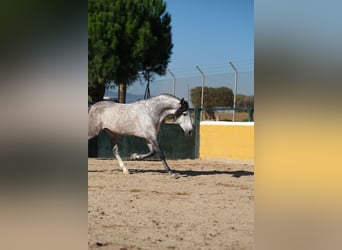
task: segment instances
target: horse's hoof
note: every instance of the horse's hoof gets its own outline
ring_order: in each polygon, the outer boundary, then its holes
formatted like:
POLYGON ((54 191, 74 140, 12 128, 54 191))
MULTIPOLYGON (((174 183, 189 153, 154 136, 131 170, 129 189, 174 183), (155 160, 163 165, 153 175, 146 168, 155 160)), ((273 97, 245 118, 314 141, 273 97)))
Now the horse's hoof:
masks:
POLYGON ((123 173, 127 175, 131 174, 132 173, 128 170, 124 170, 123 173))
POLYGON ((137 153, 133 153, 132 155, 131 153, 130 160, 138 160, 138 154, 137 153))
POLYGON ((173 174, 170 174, 170 177, 173 179, 178 179, 180 177, 179 174, 175 173, 171 173, 173 174))

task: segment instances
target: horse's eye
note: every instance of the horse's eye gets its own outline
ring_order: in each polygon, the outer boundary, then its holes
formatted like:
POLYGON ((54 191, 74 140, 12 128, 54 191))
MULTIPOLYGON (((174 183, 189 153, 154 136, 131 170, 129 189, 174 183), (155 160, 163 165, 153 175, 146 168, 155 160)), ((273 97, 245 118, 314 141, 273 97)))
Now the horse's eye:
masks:
POLYGON ((186 113, 181 114, 184 116, 185 116, 188 114, 186 113))

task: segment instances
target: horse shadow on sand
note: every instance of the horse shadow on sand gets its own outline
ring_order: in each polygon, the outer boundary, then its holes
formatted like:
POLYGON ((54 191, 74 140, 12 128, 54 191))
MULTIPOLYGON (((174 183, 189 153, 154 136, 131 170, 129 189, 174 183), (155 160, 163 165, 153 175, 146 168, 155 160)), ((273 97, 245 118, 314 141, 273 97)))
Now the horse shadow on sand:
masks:
MULTIPOLYGON (((173 169, 173 172, 181 176, 182 177, 193 177, 200 176, 221 175, 231 175, 232 177, 239 178, 243 176, 253 176, 255 172, 242 170, 231 171, 227 171, 209 170, 181 170, 173 169)), ((165 170, 147 169, 130 169, 130 170, 132 174, 139 173, 164 173, 165 175, 165 170)))
MULTIPOLYGON (((173 172, 177 174, 181 177, 195 177, 200 176, 221 175, 231 175, 232 177, 239 178, 243 176, 254 176, 254 172, 252 171, 239 170, 231 171, 208 170, 181 170, 173 169, 173 172)), ((134 169, 130 168, 129 170, 131 174, 148 173, 153 173, 168 174, 162 169, 134 169)), ((88 172, 118 172, 116 171, 122 172, 122 170, 118 169, 113 169, 109 170, 88 170, 88 172)))

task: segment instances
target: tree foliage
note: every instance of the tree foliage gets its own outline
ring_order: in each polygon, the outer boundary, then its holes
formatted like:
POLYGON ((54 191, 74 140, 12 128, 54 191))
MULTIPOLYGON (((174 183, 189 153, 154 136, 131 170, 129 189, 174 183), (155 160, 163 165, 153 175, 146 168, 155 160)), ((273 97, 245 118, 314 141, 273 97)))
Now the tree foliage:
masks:
MULTIPOLYGON (((203 98, 203 107, 205 108, 222 107, 228 107, 233 106, 233 101, 234 97, 233 92, 230 88, 224 87, 215 88, 209 87, 204 87, 203 98)), ((192 104, 196 107, 200 107, 201 105, 201 99, 202 87, 196 87, 192 89, 191 90, 191 100, 192 104)))
POLYGON ((237 95, 236 107, 247 107, 254 106, 254 96, 237 95))
MULTIPOLYGON (((209 87, 204 87, 203 90, 203 107, 205 108, 222 107, 229 107, 233 106, 233 101, 234 97, 233 92, 230 88, 224 87, 215 88, 209 87)), ((200 107, 201 105, 201 101, 202 87, 197 87, 192 89, 191 90, 191 100, 192 104, 196 107, 200 107)), ((215 119, 215 116, 214 111, 208 110, 205 111, 207 118, 211 119, 215 119)))
POLYGON ((166 5, 161 3, 162 1, 157 2, 151 1, 147 4, 158 4, 157 8, 152 6, 145 8, 153 11, 148 11, 144 14, 148 17, 149 22, 147 22, 145 28, 146 32, 144 32, 146 41, 148 42, 150 46, 145 48, 142 58, 141 67, 142 74, 147 83, 146 93, 150 93, 149 88, 150 81, 152 80, 154 74, 165 75, 170 56, 171 56, 173 46, 172 42, 171 31, 171 17, 168 13, 164 14, 165 13, 166 5))
POLYGON ((126 87, 134 82, 138 77, 138 73, 141 72, 146 76, 150 76, 154 73, 164 75, 172 52, 171 29, 171 17, 166 11, 166 3, 160 0, 88 0, 88 85, 89 95, 98 102, 99 97, 103 97, 105 85, 112 81, 119 86, 119 102, 125 102, 126 91, 126 87), (95 96, 96 91, 100 92, 99 96, 95 96))

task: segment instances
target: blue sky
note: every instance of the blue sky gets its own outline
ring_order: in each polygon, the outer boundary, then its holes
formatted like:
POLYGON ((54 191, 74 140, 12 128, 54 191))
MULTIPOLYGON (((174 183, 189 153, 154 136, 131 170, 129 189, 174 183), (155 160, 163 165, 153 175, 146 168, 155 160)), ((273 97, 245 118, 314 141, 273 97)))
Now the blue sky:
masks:
POLYGON ((236 66, 240 63, 252 64, 254 60, 254 14, 253 1, 247 0, 214 0, 210 1, 206 0, 189 0, 185 1, 177 0, 167 1, 167 11, 171 14, 172 20, 172 31, 174 48, 169 67, 177 69, 192 67, 196 65, 214 65, 231 61, 236 62, 236 66))
MULTIPOLYGON (((234 72, 229 63, 229 60, 233 62, 239 72, 238 82, 239 86, 237 92, 252 95, 254 95, 254 1, 248 0, 166 0, 167 6, 167 12, 171 13, 172 24, 173 53, 170 60, 169 68, 176 76, 177 80, 176 91, 176 95, 180 97, 187 97, 188 88, 190 88, 201 85, 201 79, 200 74, 194 66, 198 65, 208 77, 206 77, 206 85, 211 86, 227 86, 231 88, 234 81, 234 72), (211 81, 209 75, 216 75, 211 81)), ((172 76, 168 73, 162 77, 156 77, 154 82, 151 85, 151 94, 155 95, 161 92, 172 92, 172 76)), ((138 82, 128 88, 128 93, 139 94, 144 93, 145 85, 138 82)))

